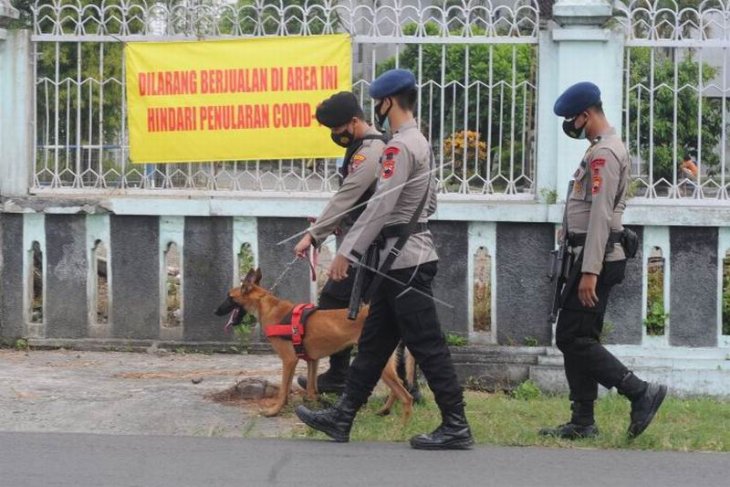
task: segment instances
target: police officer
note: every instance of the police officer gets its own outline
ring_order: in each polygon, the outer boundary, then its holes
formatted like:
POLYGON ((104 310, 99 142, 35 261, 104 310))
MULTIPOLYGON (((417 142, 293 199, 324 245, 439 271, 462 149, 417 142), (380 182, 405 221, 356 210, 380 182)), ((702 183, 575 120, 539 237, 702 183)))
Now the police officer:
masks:
POLYGON ((315 412, 303 406, 297 407, 296 414, 307 425, 328 435, 337 441, 347 442, 355 415, 371 394, 387 361, 400 339, 404 341, 424 373, 441 411, 442 423, 434 432, 413 437, 410 441, 412 447, 420 449, 466 449, 474 443, 465 415, 463 396, 437 316, 432 294, 431 283, 437 271, 437 258, 432 237, 427 225, 427 218, 436 210, 436 188, 431 171, 432 156, 430 145, 418 129, 413 114, 417 95, 415 78, 410 71, 397 69, 388 71, 372 82, 369 93, 376 100, 375 113, 381 126, 389 126, 394 136, 382 154, 380 176, 375 194, 344 240, 330 268, 330 277, 338 282, 351 274, 350 262, 356 262, 377 238, 383 243, 379 262, 384 263, 398 239, 407 239, 401 249, 394 251, 395 259, 379 285, 373 289, 369 313, 358 344, 358 352, 348 372, 345 392, 333 407, 315 412), (410 224, 418 209, 417 225, 410 224), (406 232, 410 226, 416 226, 412 232, 406 232))
MULTIPOLYGON (((295 253, 303 258, 310 246, 319 247, 326 238, 336 231, 340 236, 344 235, 365 209, 364 203, 368 200, 374 191, 379 173, 379 161, 387 138, 366 122, 363 111, 353 93, 349 92, 340 92, 323 101, 317 108, 315 116, 319 123, 330 129, 333 142, 346 149, 343 165, 340 171, 343 180, 339 189, 316 220, 295 247, 295 253)), ((349 365, 352 346, 344 350, 330 356, 330 369, 317 378, 317 387, 320 392, 341 393, 344 389, 345 379, 349 365)), ((347 279, 338 282, 330 279, 326 283, 320 295, 318 305, 320 309, 339 309, 348 307, 355 272, 350 272, 347 279)), ((301 387, 306 388, 306 377, 299 376, 297 381, 301 387)))
POLYGON ((554 104, 554 114, 564 118, 563 130, 570 138, 590 140, 590 145, 574 175, 573 185, 566 205, 568 234, 563 233, 574 256, 573 268, 567 280, 556 328, 556 342, 564 357, 564 367, 570 391, 572 415, 568 423, 552 428, 541 429, 540 435, 571 439, 593 437, 599 433, 594 418, 594 407, 599 383, 609 389, 614 387, 632 402, 628 434, 631 439, 642 433, 653 419, 666 394, 666 386, 642 381, 599 343, 610 289, 624 279, 626 264, 626 255, 621 244, 623 228, 622 221, 629 178, 629 155, 619 136, 609 124, 603 112, 599 88, 591 82, 582 82, 569 87, 554 104))

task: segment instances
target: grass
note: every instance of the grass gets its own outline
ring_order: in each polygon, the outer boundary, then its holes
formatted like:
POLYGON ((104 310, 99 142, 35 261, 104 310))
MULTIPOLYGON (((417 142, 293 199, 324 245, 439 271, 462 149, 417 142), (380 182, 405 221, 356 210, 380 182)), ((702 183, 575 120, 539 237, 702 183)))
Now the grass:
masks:
MULTIPOLYGON (((543 426, 554 426, 567 421, 570 413, 567 396, 541 396, 528 400, 518 399, 502 393, 494 394, 466 391, 467 414, 476 443, 509 446, 530 446, 639 449, 647 450, 706 451, 730 451, 730 402, 706 397, 685 399, 668 397, 650 427, 638 438, 632 441, 626 439, 630 405, 626 398, 610 393, 596 402, 596 418, 601 434, 595 439, 572 441, 540 437, 536 432, 543 426)), ((385 398, 373 397, 356 418, 351 435, 351 441, 382 441, 399 442, 406 441, 415 434, 432 431, 440 422, 440 416, 431 396, 428 392, 426 404, 416 406, 410 422, 404 429, 398 405, 388 417, 380 418, 375 413, 385 398)), ((327 438, 322 434, 301 425, 294 434, 317 438, 327 438)))

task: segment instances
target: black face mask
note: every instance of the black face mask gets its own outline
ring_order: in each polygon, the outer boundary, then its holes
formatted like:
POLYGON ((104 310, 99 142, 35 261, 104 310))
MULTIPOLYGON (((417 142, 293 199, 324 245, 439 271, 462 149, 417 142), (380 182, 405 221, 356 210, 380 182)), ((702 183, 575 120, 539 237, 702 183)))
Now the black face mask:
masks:
POLYGON ((334 143, 342 147, 346 148, 350 146, 354 140, 354 133, 347 131, 349 130, 345 130, 339 133, 331 133, 331 138, 334 143))
POLYGON ((385 97, 374 107, 375 111, 375 115, 376 121, 378 128, 382 131, 387 131, 388 127, 386 127, 386 123, 388 120, 387 116, 389 112, 392 107, 392 100, 389 106, 385 113, 381 114, 380 111, 385 100, 385 97))
POLYGON ((575 123, 579 115, 576 116, 569 119, 564 120, 562 127, 564 133, 569 137, 576 139, 586 139, 586 130, 587 120, 584 124, 580 129, 575 126, 575 123))

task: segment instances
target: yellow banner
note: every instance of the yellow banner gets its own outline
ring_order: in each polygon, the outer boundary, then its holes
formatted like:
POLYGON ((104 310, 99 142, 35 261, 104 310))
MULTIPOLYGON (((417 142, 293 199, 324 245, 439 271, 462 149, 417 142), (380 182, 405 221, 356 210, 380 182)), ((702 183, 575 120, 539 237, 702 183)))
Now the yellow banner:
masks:
POLYGON ((349 35, 328 35, 324 36, 259 38, 236 40, 178 42, 129 43, 126 47, 126 77, 131 161, 138 163, 337 157, 342 156, 342 149, 331 142, 329 130, 319 125, 314 117, 316 106, 334 92, 351 90, 351 46, 349 35))

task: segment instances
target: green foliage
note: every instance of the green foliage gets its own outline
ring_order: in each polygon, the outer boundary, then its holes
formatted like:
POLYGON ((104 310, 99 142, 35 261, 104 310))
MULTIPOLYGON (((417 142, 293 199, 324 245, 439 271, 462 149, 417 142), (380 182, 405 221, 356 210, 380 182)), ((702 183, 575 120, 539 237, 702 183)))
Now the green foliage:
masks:
POLYGON ((9 22, 8 29, 29 29, 32 25, 32 6, 35 0, 10 0, 10 5, 16 9, 17 9, 20 15, 18 19, 9 22))
MULTIPOLYGON (((37 89, 37 114, 39 136, 47 130, 53 144, 56 116, 58 121, 58 143, 68 140, 74 147, 78 141, 82 146, 90 144, 114 145, 119 143, 122 124, 122 43, 54 43, 38 42, 37 47, 37 74, 39 82, 37 89), (59 110, 55 113, 56 79, 60 82, 57 93, 59 110), (103 118, 100 132, 98 121, 103 118), (55 73, 58 63, 58 79, 55 73), (103 85, 91 80, 102 81, 103 85)), ((105 161, 103 170, 114 167, 109 161, 105 161)), ((87 156, 84 152, 81 159, 86 163, 87 156)))
POLYGON ((13 347, 17 350, 20 351, 28 351, 29 349, 29 344, 26 338, 18 338, 14 343, 13 347))
MULTIPOLYGON (((253 330, 256 325, 256 317, 248 312, 240 324, 234 327, 234 333, 242 348, 246 350, 250 343, 253 330)), ((253 252, 249 243, 244 243, 238 256, 239 276, 241 278, 245 277, 249 270, 253 269, 255 265, 253 252)))
MULTIPOLYGON (((677 122, 675 126, 674 84, 675 68, 673 52, 644 47, 629 49, 630 88, 639 85, 643 87, 639 94, 632 90, 629 103, 629 122, 626 133, 635 134, 639 123, 639 152, 644 164, 648 168, 650 135, 653 135, 653 180, 664 178, 672 182, 675 164, 688 152, 696 154, 698 148, 700 100, 694 88, 681 89, 677 94, 676 116, 677 122), (648 93, 652 64, 650 58, 654 52, 654 86, 667 85, 654 90, 653 113, 651 113, 648 93), (650 130, 650 115, 653 115, 653 134, 650 130), (673 144, 675 131, 677 140, 676 152, 673 144)), ((716 149, 722 133, 722 100, 702 97, 701 102, 701 127, 702 153, 700 162, 711 174, 718 166, 720 161, 716 149)), ((699 85, 701 71, 702 80, 707 83, 714 79, 718 70, 706 63, 700 65, 689 50, 686 56, 679 56, 676 65, 678 87, 699 85)))
POLYGON ((540 344, 539 343, 538 339, 532 336, 525 336, 523 341, 525 346, 532 347, 538 346, 540 344))
POLYGON ((664 335, 667 320, 669 316, 665 311, 664 304, 664 281, 663 262, 661 267, 650 267, 648 271, 647 315, 644 322, 648 335, 664 335))
POLYGON ((448 346, 464 346, 468 343, 467 339, 458 334, 452 333, 446 333, 446 341, 448 346))
POLYGON ((639 190, 642 185, 640 180, 636 179, 632 179, 627 188, 626 193, 626 198, 628 199, 632 198, 636 196, 639 190))
POLYGON ((608 338, 615 329, 615 325, 610 321, 604 321, 602 330, 600 336, 600 341, 603 342, 608 338))
MULTIPOLYGON (((440 84, 442 77, 442 55, 446 54, 443 69, 445 87, 443 97, 440 89, 434 88, 432 99, 430 88, 425 87, 421 110, 427 113, 431 110, 437 114, 443 106, 445 120, 442 128, 440 117, 421 116, 422 130, 433 135, 433 139, 446 138, 461 130, 478 131, 481 140, 487 143, 494 172, 500 167, 505 173, 509 165, 512 149, 514 149, 514 161, 522 161, 523 156, 529 159, 529 151, 523 155, 525 148, 520 142, 523 132, 532 130, 532 114, 535 108, 534 92, 528 88, 526 84, 535 82, 537 63, 537 53, 535 47, 527 44, 514 45, 504 44, 423 44, 420 76, 424 84, 430 81, 440 84), (468 53, 468 71, 470 84, 481 82, 478 94, 476 87, 470 87, 466 106, 464 90, 457 85, 466 81, 467 49, 468 53), (503 108, 511 106, 513 95, 515 99, 514 110, 503 108), (490 79, 495 88, 489 90, 490 79), (464 110, 467 114, 465 126, 464 110), (513 123, 515 134, 511 133, 513 123), (491 128, 488 124, 491 117, 491 128)), ((419 73, 419 45, 409 44, 400 54, 398 66, 419 73)), ((377 75, 395 67, 395 58, 391 58, 377 65, 377 75)), ((426 32, 431 35, 437 35, 440 28, 431 22, 425 25, 426 32)), ((416 31, 415 23, 404 26, 404 32, 409 36, 416 31)), ((483 30, 472 26, 473 35, 483 34, 483 30)), ((477 172, 481 174, 487 173, 481 167, 477 172)), ((461 29, 452 30, 455 36, 461 29)))
MULTIPOLYGON (((506 394, 465 391, 466 412, 475 440, 479 444, 514 446, 539 446, 557 448, 588 448, 692 451, 730 451, 730 428, 726 427, 730 414, 730 401, 707 397, 683 398, 667 397, 652 424, 644 434, 631 442, 625 435, 630 411, 630 402, 618 394, 609 394, 596 401, 596 419, 601 432, 596 438, 574 441, 538 436, 538 429, 563 423, 570 414, 568 396, 544 394, 529 400, 516 400, 506 394)), ((416 407, 409 423, 403 426, 399 403, 388 417, 375 415, 382 403, 376 395, 361 410, 353 425, 351 441, 379 441, 402 442, 417 434, 435 429, 441 421, 440 413, 429 390, 424 390, 426 402, 416 407)), ((325 435, 302 425, 295 430, 294 435, 325 439, 325 435)))
POLYGON ((541 392, 539 388, 535 382, 529 379, 520 384, 519 386, 512 391, 512 397, 519 400, 525 400, 525 401, 537 399, 541 396, 541 392))
POLYGON ((557 190, 550 188, 543 188, 538 192, 546 204, 556 204, 558 197, 557 190))
MULTIPOLYGON (((245 35, 279 35, 281 30, 282 13, 286 18, 285 28, 288 35, 301 35, 305 34, 318 35, 323 33, 326 25, 330 23, 335 29, 340 23, 336 13, 331 10, 329 12, 330 18, 326 18, 324 8, 316 8, 320 6, 336 7, 337 0, 239 0, 236 5, 236 9, 242 9, 238 17, 239 26, 234 25, 236 20, 225 16, 219 20, 219 29, 221 33, 235 33, 237 26, 239 31, 245 35), (309 16, 305 16, 305 8, 309 10, 309 16), (256 30, 260 28, 264 29, 261 33, 256 30), (261 18, 265 19, 259 26, 261 18)), ((197 24, 192 27, 197 32, 204 31, 209 28, 204 25, 197 24)), ((212 0, 205 0, 205 3, 212 3, 212 0)))

